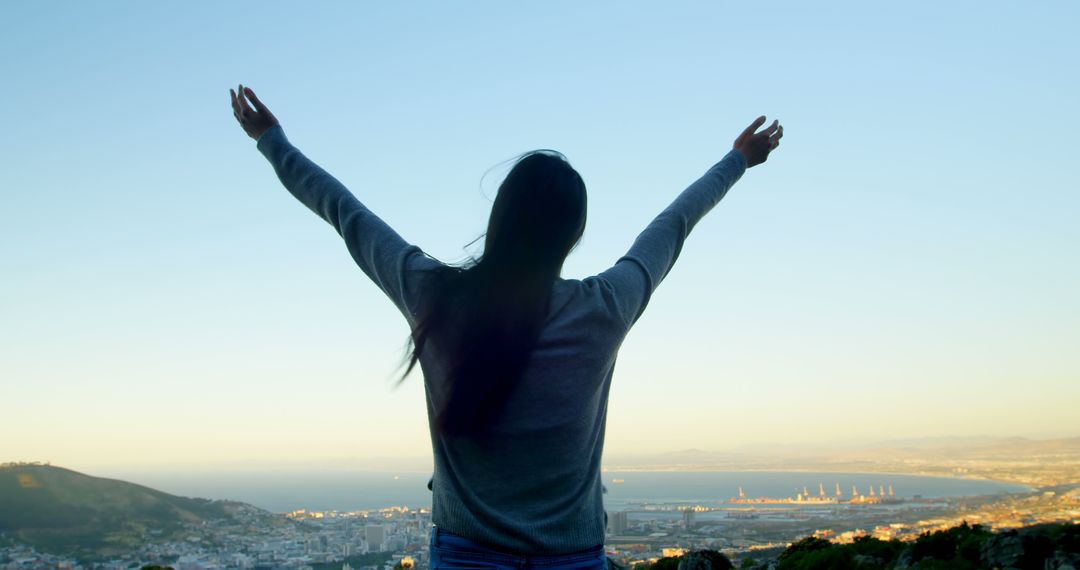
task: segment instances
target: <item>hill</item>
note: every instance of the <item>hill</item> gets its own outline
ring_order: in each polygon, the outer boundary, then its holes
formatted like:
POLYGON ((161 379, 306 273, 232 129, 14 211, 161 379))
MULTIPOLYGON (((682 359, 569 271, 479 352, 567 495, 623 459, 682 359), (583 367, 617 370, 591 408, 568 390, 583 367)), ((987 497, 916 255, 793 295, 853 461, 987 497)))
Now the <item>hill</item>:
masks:
MULTIPOLYGON (((1072 569, 1080 565, 1080 525, 1069 523, 1042 524, 994 533, 983 527, 964 523, 956 527, 925 533, 912 542, 886 541, 867 536, 857 538, 851 543, 835 543, 813 536, 794 542, 785 549, 760 550, 743 555, 738 568, 748 570, 853 570, 926 569, 969 570, 1004 568, 1029 569, 1072 569)), ((632 570, 721 570, 734 567, 729 559, 721 553, 712 551, 697 551, 678 557, 663 558, 652 564, 638 564, 632 570)))
POLYGON ((264 519, 272 525, 278 517, 244 503, 180 497, 128 482, 90 476, 60 467, 38 464, 0 464, 0 534, 31 545, 43 551, 89 558, 118 555, 140 544, 179 539, 188 534, 190 529, 208 522, 224 520, 235 523, 245 520, 264 519))

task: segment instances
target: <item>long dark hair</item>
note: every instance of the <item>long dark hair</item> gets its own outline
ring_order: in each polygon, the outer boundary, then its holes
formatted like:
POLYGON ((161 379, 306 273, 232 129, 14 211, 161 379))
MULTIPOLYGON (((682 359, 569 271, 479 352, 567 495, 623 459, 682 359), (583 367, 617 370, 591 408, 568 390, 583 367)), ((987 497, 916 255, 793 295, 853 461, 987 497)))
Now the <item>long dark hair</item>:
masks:
POLYGON ((421 304, 420 317, 411 337, 412 350, 405 376, 411 371, 430 342, 437 342, 450 359, 443 398, 435 403, 435 428, 445 435, 465 435, 479 433, 493 421, 513 389, 538 338, 547 313, 552 288, 566 258, 583 234, 587 210, 586 188, 580 176, 559 152, 535 150, 520 157, 499 187, 489 219, 482 257, 462 267, 445 267, 436 274, 430 297, 421 304))

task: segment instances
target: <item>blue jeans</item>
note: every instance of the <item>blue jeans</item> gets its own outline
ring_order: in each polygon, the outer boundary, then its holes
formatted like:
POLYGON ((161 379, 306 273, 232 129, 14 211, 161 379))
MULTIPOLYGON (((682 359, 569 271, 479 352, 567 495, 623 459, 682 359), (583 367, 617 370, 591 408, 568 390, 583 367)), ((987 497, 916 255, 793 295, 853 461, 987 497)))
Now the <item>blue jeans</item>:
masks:
POLYGON ((572 554, 535 556, 524 556, 505 553, 487 547, 460 536, 435 527, 431 531, 429 562, 429 570, 607 570, 606 554, 602 545, 572 554))

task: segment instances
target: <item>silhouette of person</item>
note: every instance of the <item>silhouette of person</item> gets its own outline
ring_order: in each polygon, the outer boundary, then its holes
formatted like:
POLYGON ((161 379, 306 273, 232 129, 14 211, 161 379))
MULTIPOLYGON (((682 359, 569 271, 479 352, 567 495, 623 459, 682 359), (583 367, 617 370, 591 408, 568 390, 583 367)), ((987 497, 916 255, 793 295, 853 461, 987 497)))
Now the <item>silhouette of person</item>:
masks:
POLYGON ((687 234, 749 168, 762 163, 778 145, 784 131, 777 121, 759 132, 766 119, 758 116, 734 141, 733 149, 687 188, 640 233, 627 253, 603 272, 581 280, 560 278, 562 264, 585 230, 587 197, 583 180, 560 153, 539 150, 521 156, 501 184, 493 204, 481 257, 460 267, 442 264, 402 238, 342 185, 291 145, 277 119, 249 87, 230 91, 234 116, 274 168, 285 189, 335 228, 358 266, 394 303, 410 325, 412 348, 406 375, 418 362, 423 372, 434 463, 430 568, 607 568, 604 550, 605 526, 600 470, 609 390, 619 346, 678 257, 687 234))

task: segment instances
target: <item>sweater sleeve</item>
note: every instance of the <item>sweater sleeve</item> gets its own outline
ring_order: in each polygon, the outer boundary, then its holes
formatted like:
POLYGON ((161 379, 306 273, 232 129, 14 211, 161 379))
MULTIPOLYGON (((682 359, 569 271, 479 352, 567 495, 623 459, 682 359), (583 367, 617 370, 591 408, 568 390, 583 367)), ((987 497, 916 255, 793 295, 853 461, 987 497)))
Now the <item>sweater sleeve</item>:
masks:
POLYGON ((628 328, 641 316, 650 299, 651 295, 673 266, 687 237, 697 222, 719 202, 746 170, 745 158, 740 152, 732 150, 700 178, 689 186, 639 234, 629 251, 610 268, 595 277, 607 285, 603 288, 611 297, 608 304, 628 328))
POLYGON ((305 156, 288 141, 280 125, 274 125, 257 140, 257 148, 272 165, 285 188, 302 203, 330 224, 342 237, 351 256, 364 273, 386 294, 411 322, 415 313, 416 296, 406 281, 406 273, 411 270, 426 269, 439 263, 427 256, 417 247, 406 242, 395 231, 369 210, 340 182, 305 156))

